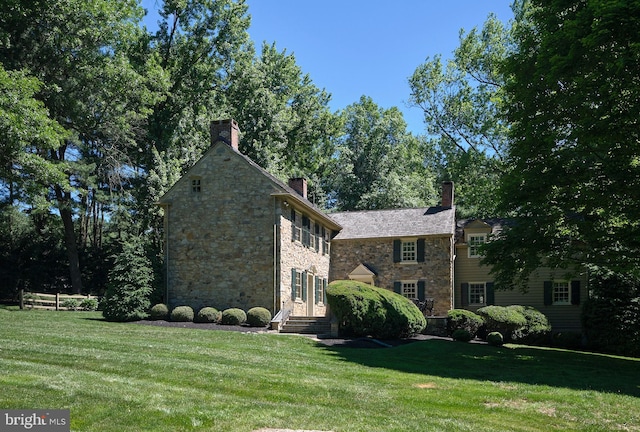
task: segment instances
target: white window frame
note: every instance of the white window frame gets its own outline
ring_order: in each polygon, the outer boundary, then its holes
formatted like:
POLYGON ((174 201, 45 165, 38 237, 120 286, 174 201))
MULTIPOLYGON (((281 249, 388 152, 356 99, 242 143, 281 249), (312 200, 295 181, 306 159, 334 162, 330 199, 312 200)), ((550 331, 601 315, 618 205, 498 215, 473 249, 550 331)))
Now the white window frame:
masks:
POLYGON ((571 285, 570 281, 564 280, 554 280, 552 283, 552 305, 571 305, 571 285))
POLYGON ((482 256, 478 250, 478 247, 486 243, 487 239, 487 233, 475 233, 473 234, 467 234, 468 258, 479 258, 482 256))
POLYGON ((413 300, 418 300, 418 280, 402 280, 401 283, 401 289, 400 294, 406 298, 413 300))
POLYGON ((468 305, 486 305, 486 282, 468 282, 468 305), (482 293, 478 296, 478 293, 481 289, 482 293), (477 298, 473 298, 474 295, 477 298), (477 299, 479 301, 473 301, 477 299))
POLYGON ((417 239, 401 239, 400 244, 400 263, 417 263, 417 239))
POLYGON ((302 280, 304 273, 300 271, 296 271, 296 278, 295 283, 296 289, 295 298, 294 300, 298 301, 302 301, 302 288, 303 290, 302 280))

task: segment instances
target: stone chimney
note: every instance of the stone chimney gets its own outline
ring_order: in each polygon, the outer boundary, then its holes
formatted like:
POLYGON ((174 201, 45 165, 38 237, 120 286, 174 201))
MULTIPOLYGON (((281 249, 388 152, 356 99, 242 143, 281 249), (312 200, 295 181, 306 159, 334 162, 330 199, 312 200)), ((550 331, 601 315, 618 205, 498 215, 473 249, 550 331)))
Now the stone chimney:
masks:
POLYGON ((239 134, 239 128, 237 122, 232 119, 226 119, 224 120, 218 120, 212 121, 210 126, 211 136, 211 145, 213 145, 220 141, 224 142, 238 152, 239 134))
POLYGON ((290 179, 289 180, 289 186, 305 199, 307 198, 307 180, 304 178, 292 178, 290 179))
POLYGON ((442 185, 442 207, 447 208, 452 208, 454 203, 454 183, 451 181, 445 181, 442 185))

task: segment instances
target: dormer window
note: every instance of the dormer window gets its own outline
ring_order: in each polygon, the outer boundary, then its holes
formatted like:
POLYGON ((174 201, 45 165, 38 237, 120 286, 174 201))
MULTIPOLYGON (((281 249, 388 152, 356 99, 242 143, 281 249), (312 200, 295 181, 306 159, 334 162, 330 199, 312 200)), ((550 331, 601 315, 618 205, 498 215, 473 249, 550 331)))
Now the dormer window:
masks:
POLYGON ((478 258, 482 256, 480 249, 481 246, 486 243, 487 235, 485 234, 470 234, 467 236, 468 252, 468 258, 478 258))

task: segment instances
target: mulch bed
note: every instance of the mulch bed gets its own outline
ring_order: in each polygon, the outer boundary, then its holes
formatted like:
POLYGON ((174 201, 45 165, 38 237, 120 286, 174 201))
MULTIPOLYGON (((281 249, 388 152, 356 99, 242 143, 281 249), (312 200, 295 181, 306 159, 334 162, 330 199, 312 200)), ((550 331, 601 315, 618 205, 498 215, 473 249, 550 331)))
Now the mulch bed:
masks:
MULTIPOLYGON (((399 346, 414 342, 435 339, 450 340, 452 339, 437 336, 425 335, 417 335, 410 338, 389 340, 379 340, 368 337, 340 338, 333 338, 321 335, 297 335, 311 338, 320 344, 333 347, 362 348, 386 348, 399 346)), ((240 326, 224 325, 212 323, 174 322, 159 320, 143 320, 135 322, 136 324, 166 327, 188 328, 206 330, 232 331, 250 333, 268 333, 279 334, 274 330, 270 330, 265 327, 252 327, 244 325, 240 326)))

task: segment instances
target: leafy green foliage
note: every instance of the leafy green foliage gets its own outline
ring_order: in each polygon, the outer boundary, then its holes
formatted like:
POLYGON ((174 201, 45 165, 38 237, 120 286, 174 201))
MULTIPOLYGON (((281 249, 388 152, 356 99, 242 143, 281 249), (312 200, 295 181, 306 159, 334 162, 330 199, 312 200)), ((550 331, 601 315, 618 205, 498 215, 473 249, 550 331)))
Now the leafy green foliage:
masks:
POLYGON ((522 327, 514 331, 512 335, 513 341, 528 344, 548 344, 552 328, 547 317, 543 313, 532 307, 528 306, 513 305, 507 307, 522 314, 526 320, 526 324, 522 327))
POLYGON ((80 303, 77 299, 73 298, 68 298, 61 302, 61 306, 67 309, 68 310, 75 311, 79 309, 80 303))
POLYGON ((84 311, 94 311, 98 309, 98 307, 99 303, 97 299, 93 298, 86 298, 81 301, 79 305, 79 308, 84 311))
POLYGON ((517 330, 526 326, 527 321, 523 314, 514 308, 498 306, 486 306, 477 310, 477 314, 481 316, 484 320, 487 332, 491 332, 496 331, 501 333, 504 337, 505 341, 510 341, 514 332, 517 330))
POLYGON ((483 318, 471 311, 463 309, 454 309, 447 312, 447 331, 450 336, 458 329, 463 329, 468 331, 474 338, 479 329, 484 323, 483 318))
POLYGON ((486 262, 496 270, 496 284, 507 286, 514 281, 523 284, 533 269, 542 266, 544 260, 565 265, 577 262, 622 273, 637 273, 640 266, 640 196, 640 133, 637 125, 640 97, 636 66, 640 61, 640 23, 636 18, 640 12, 640 5, 636 2, 591 0, 569 5, 562 1, 533 0, 519 17, 516 35, 517 50, 508 57, 504 71, 511 77, 505 88, 508 100, 506 118, 511 125, 511 146, 508 157, 510 167, 501 180, 499 205, 521 221, 504 230, 502 236, 488 245, 486 262))
POLYGON ((143 319, 147 317, 150 306, 150 298, 152 291, 153 276, 150 263, 139 239, 132 237, 122 245, 122 252, 116 256, 114 266, 109 273, 107 288, 101 307, 103 315, 108 321, 130 321, 143 319))
POLYGON ((486 339, 489 344, 490 345, 495 346, 499 346, 503 345, 504 341, 504 339, 501 333, 497 332, 492 332, 488 334, 486 339))
POLYGON ((452 334, 452 336, 453 340, 461 342, 468 342, 472 340, 473 338, 471 334, 468 330, 461 328, 457 328, 452 334))
POLYGON ((167 305, 162 303, 158 303, 151 307, 149 314, 149 320, 169 320, 169 309, 167 305))
POLYGON ((194 313, 193 309, 189 306, 176 306, 171 312, 170 317, 171 321, 176 322, 194 322, 194 313))
POLYGON ((199 310, 193 322, 202 323, 219 323, 222 317, 222 313, 215 308, 211 307, 204 307, 199 310))
POLYGON ((624 355, 640 356, 640 278, 628 276, 611 274, 596 274, 593 279, 591 286, 594 294, 583 304, 582 317, 583 329, 587 340, 588 346, 596 350, 624 355))
POLYGON ((222 314, 221 323, 224 325, 240 325, 244 324, 247 320, 247 315, 242 309, 236 308, 230 308, 223 311, 222 314))
POLYGON ((368 335, 385 339, 408 337, 421 332, 426 326, 426 321, 423 315, 414 303, 402 296, 385 289, 375 287, 356 281, 341 280, 331 282, 327 289, 327 299, 331 309, 338 319, 341 333, 348 335, 364 336, 368 335))
POLYGON ((247 310, 247 317, 246 321, 249 326, 256 327, 266 327, 270 322, 272 317, 271 312, 267 309, 263 307, 255 307, 247 310))

